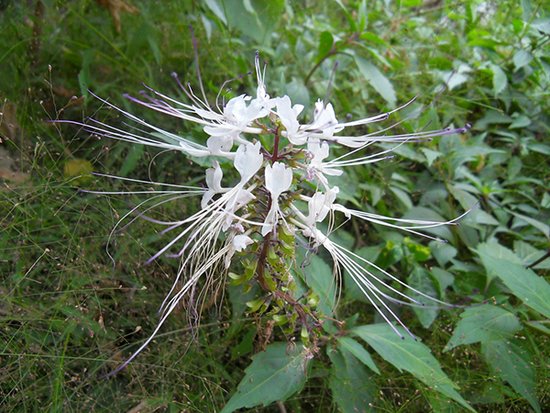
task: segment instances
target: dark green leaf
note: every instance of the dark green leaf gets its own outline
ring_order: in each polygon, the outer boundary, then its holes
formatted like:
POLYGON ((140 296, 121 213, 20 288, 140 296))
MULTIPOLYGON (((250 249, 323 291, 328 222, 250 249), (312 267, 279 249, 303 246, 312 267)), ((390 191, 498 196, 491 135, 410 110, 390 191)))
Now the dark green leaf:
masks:
POLYGON ((264 351, 255 355, 252 359, 252 363, 245 369, 245 376, 240 383, 235 393, 223 409, 221 413, 230 413, 242 407, 266 406, 276 401, 283 401, 302 389, 306 379, 306 367, 308 359, 303 348, 299 345, 292 349, 285 343, 273 343, 264 351))
MULTIPOLYGON (((435 298, 438 298, 438 291, 429 273, 421 267, 415 267, 408 278, 407 283, 412 287, 435 298)), ((426 304, 426 308, 418 307, 413 307, 413 310, 424 328, 429 328, 439 313, 439 309, 435 306, 433 306, 433 302, 427 298, 411 291, 411 297, 420 302, 426 304)))
POLYGON ((385 99, 390 108, 394 108, 396 103, 396 95, 392 84, 380 71, 377 67, 362 57, 356 56, 355 59, 360 72, 374 89, 385 99))
POLYGON ((447 351, 460 345, 482 342, 510 337, 516 332, 521 329, 521 325, 518 319, 511 313, 501 308, 486 304, 466 309, 461 315, 461 319, 457 325, 450 340, 447 344, 444 351, 447 351))
POLYGON ((512 260, 509 258, 516 255, 509 251, 505 254, 501 253, 505 250, 503 247, 495 248, 495 244, 480 244, 477 249, 483 264, 487 270, 488 274, 499 277, 515 296, 522 300, 525 304, 544 315, 545 317, 550 318, 550 285, 541 277, 540 277, 531 270, 523 267, 518 261, 521 262, 519 258, 512 260))
POLYGON ((484 358, 492 368, 503 380, 507 382, 521 395, 528 401, 537 413, 541 413, 541 408, 536 397, 535 380, 535 373, 528 359, 528 354, 517 346, 510 342, 502 340, 483 343, 481 351, 484 358))
POLYGON ((332 315, 332 313, 336 303, 336 281, 331 268, 326 262, 317 255, 309 254, 306 259, 302 277, 305 283, 318 295, 320 300, 318 306, 319 309, 326 315, 332 315))
POLYGON ((359 360, 377 374, 381 374, 379 370, 374 361, 368 352, 360 343, 353 339, 349 337, 342 337, 338 338, 339 347, 349 352, 352 354, 359 360))
POLYGON ((457 386, 452 382, 442 370, 438 362, 431 353, 429 348, 420 342, 408 336, 406 332, 401 329, 402 338, 393 331, 388 324, 374 324, 354 328, 351 332, 357 335, 367 342, 379 355, 398 369, 407 371, 431 388, 454 400, 470 411, 474 411, 471 407, 456 390, 457 386))
POLYGON ((319 43, 317 57, 317 61, 320 61, 327 56, 330 52, 333 46, 334 40, 332 35, 329 31, 325 31, 321 33, 319 43))
POLYGON ((372 375, 352 354, 345 350, 338 351, 329 347, 328 354, 332 364, 331 373, 329 383, 333 399, 343 413, 350 413, 369 412, 374 411, 370 406, 377 396, 377 389, 372 375))

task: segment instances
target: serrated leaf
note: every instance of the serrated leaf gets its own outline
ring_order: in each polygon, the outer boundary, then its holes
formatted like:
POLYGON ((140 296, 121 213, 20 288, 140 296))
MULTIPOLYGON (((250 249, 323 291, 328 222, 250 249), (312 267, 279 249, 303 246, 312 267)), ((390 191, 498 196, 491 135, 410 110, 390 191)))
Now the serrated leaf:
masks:
POLYGON ((510 251, 501 246, 497 249, 493 244, 480 244, 477 249, 483 264, 487 271, 488 275, 499 277, 515 296, 522 300, 526 305, 539 312, 546 317, 550 319, 550 284, 531 270, 523 267, 518 261, 522 261, 510 251), (513 261, 509 257, 516 257, 513 261), (507 250, 506 254, 502 253, 507 250))
POLYGON ((460 345, 497 340, 511 336, 516 332, 521 329, 521 324, 514 314, 501 308, 486 304, 480 306, 468 308, 461 315, 461 319, 456 326, 452 336, 443 351, 447 351, 460 345))
POLYGON ((374 324, 354 328, 350 332, 357 335, 364 340, 383 358, 399 370, 403 370, 407 371, 431 388, 454 400, 467 409, 471 411, 475 411, 462 397, 455 389, 457 388, 456 384, 452 382, 442 370, 438 362, 433 356, 429 348, 420 342, 406 335, 407 333, 401 328, 400 328, 403 339, 396 334, 388 324, 374 324))
POLYGON ((235 393, 223 409, 221 413, 230 413, 240 408, 257 406, 261 405, 266 406, 276 401, 283 401, 302 389, 306 379, 306 365, 307 361, 306 354, 300 346, 296 346, 293 350, 289 350, 287 343, 273 343, 266 348, 266 350, 252 357, 252 363, 245 369, 245 376, 240 383, 235 393))
POLYGON ((374 411, 369 405, 375 400, 377 388, 370 372, 354 357, 347 351, 338 351, 334 349, 328 349, 328 355, 332 363, 329 382, 329 386, 331 390, 333 399, 343 413, 369 412, 374 411))
POLYGON ((368 367, 377 374, 381 374, 379 370, 374 361, 368 352, 360 343, 353 339, 349 337, 340 337, 338 339, 339 347, 351 353, 360 361, 368 367))
POLYGON ((374 89, 387 101, 389 108, 394 108, 396 103, 396 95, 392 84, 380 71, 377 67, 362 57, 356 56, 355 59, 360 72, 374 89))
POLYGON ((535 380, 535 373, 528 360, 524 359, 529 356, 526 352, 522 352, 520 348, 512 343, 501 340, 482 343, 481 351, 485 360, 502 379, 507 382, 522 396, 528 401, 537 413, 541 413, 541 408, 536 397, 535 380))

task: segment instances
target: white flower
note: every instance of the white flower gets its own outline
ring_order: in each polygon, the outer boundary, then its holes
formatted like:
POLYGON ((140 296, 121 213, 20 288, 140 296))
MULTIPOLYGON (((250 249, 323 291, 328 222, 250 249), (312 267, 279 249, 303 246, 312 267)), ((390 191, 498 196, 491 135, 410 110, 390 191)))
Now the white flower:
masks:
POLYGON ((292 183, 293 175, 292 169, 280 162, 276 162, 272 165, 267 165, 265 169, 265 186, 271 195, 270 199, 271 205, 267 215, 261 232, 264 237, 266 235, 274 229, 278 221, 281 212, 278 201, 280 195, 284 192, 288 191, 292 183))
POLYGON ((325 175, 334 176, 339 176, 344 172, 341 170, 327 166, 327 163, 323 162, 329 155, 329 146, 328 142, 315 139, 309 139, 307 147, 311 157, 311 159, 307 167, 307 179, 312 180, 315 176, 326 188, 328 185, 328 181, 325 175))
MULTIPOLYGON (((464 132, 467 128, 448 129, 407 134, 386 135, 388 128, 376 133, 356 135, 341 133, 346 129, 386 120, 394 111, 349 122, 338 122, 333 105, 317 100, 311 122, 300 124, 298 118, 304 109, 303 105, 293 104, 288 96, 271 98, 267 93, 262 70, 256 56, 256 73, 258 84, 255 98, 244 94, 232 98, 221 108, 217 101, 213 107, 203 98, 197 97, 190 86, 180 86, 191 103, 183 103, 151 89, 140 99, 128 96, 131 101, 164 114, 201 125, 207 136, 203 145, 162 129, 102 100, 107 105, 119 111, 141 127, 128 131, 93 120, 84 125, 72 121, 95 135, 179 152, 194 157, 213 156, 212 167, 205 171, 206 189, 172 184, 178 190, 145 191, 152 196, 125 215, 115 227, 141 208, 146 208, 140 216, 166 228, 160 234, 173 234, 171 239, 150 258, 148 263, 164 255, 180 258, 181 265, 170 290, 160 308, 161 318, 153 333, 128 361, 134 358, 153 338, 168 316, 185 296, 193 293, 199 285, 207 285, 219 276, 219 268, 229 268, 236 253, 258 251, 257 278, 263 289, 269 284, 260 282, 260 276, 268 265, 265 260, 268 249, 281 247, 284 234, 303 234, 313 247, 322 246, 333 257, 335 277, 345 270, 381 315, 399 335, 393 321, 405 326, 386 302, 420 306, 420 301, 407 294, 407 290, 439 304, 445 304, 409 286, 383 269, 334 242, 330 237, 336 213, 342 213, 346 219, 358 219, 434 239, 422 231, 442 225, 456 224, 457 219, 441 222, 392 218, 349 208, 336 202, 340 188, 330 186, 327 176, 341 176, 344 168, 368 164, 387 159, 396 146, 437 136, 464 132), (163 221, 148 217, 144 213, 164 203, 202 194, 201 209, 192 215, 177 221, 163 221), (364 150, 375 143, 394 143, 393 148, 366 154, 364 150), (331 160, 330 148, 338 144, 353 149, 331 160), (222 164, 234 168, 241 177, 231 183, 232 174, 227 173, 225 179, 222 164), (316 226, 328 220, 328 232, 324 233, 316 226), (290 146, 282 147, 281 137, 287 137, 290 146), (298 191, 290 191, 294 181, 298 191), (255 249, 249 247, 255 243, 261 244, 255 249), (227 186, 222 186, 222 178, 227 186)), ((293 277, 285 273, 274 285, 286 287, 293 277)), ((156 182, 119 178, 149 185, 161 185, 156 182)), ((281 274, 270 274, 274 278, 281 274)))
POLYGON ((299 133, 300 124, 297 119, 304 107, 298 104, 292 105, 289 97, 285 95, 281 98, 276 99, 276 113, 286 130, 285 135, 290 142, 295 145, 304 145, 308 136, 299 133))
POLYGON ((231 261, 236 251, 237 252, 241 252, 245 250, 245 249, 255 241, 246 234, 239 234, 237 235, 233 235, 229 244, 229 249, 224 259, 225 269, 229 268, 231 264, 231 261))
POLYGON ((263 156, 261 153, 261 145, 259 141, 254 144, 241 144, 237 150, 234 161, 234 165, 241 176, 241 184, 249 181, 259 170, 263 162, 263 156))
POLYGON ((314 118, 312 123, 304 126, 305 129, 316 136, 320 135, 323 139, 331 139, 335 133, 341 131, 343 128, 337 121, 333 107, 331 103, 327 103, 326 107, 320 99, 315 103, 314 118))
POLYGON ((214 167, 206 170, 205 174, 206 182, 208 189, 204 194, 201 203, 201 207, 205 208, 208 203, 216 194, 225 192, 227 190, 221 187, 221 181, 223 177, 223 172, 218 162, 214 160, 214 167))
POLYGON ((335 186, 327 191, 326 193, 317 192, 309 199, 308 203, 308 207, 309 213, 305 220, 306 225, 309 227, 315 226, 316 222, 323 222, 329 213, 332 209, 333 204, 339 192, 339 188, 335 186))

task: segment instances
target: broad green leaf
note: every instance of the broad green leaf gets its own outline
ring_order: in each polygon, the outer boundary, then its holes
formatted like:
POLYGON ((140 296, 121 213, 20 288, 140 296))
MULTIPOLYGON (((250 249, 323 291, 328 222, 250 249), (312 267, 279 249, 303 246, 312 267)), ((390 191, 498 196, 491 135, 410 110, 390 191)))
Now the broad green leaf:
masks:
POLYGON ((542 222, 519 213, 513 212, 512 211, 512 215, 513 215, 520 220, 525 222, 530 225, 542 232, 547 238, 550 237, 550 226, 542 222))
POLYGON ((319 43, 317 57, 317 61, 320 61, 328 55, 333 47, 334 41, 332 34, 328 31, 325 31, 321 33, 319 43))
POLYGON ((533 57, 530 53, 525 50, 522 49, 520 50, 514 54, 513 59, 514 65, 516 70, 527 65, 532 61, 533 57))
POLYGON ((420 149, 424 154, 426 158, 428 166, 430 166, 433 164, 434 160, 443 155, 441 152, 425 148, 420 149))
POLYGON ((498 65, 494 64, 490 64, 489 66, 493 74, 493 91, 495 95, 497 95, 504 91, 507 85, 507 77, 504 71, 498 65))
POLYGON ((454 284, 454 276, 449 272, 438 267, 432 267, 430 270, 432 275, 437 281, 439 288, 439 297, 445 297, 445 292, 448 287, 454 284))
POLYGON ((539 18, 534 20, 531 24, 532 27, 541 32, 547 35, 550 35, 550 18, 546 17, 542 18, 539 18))
POLYGON ((316 255, 310 254, 305 259, 304 265, 302 273, 302 278, 307 285, 318 295, 320 300, 318 306, 319 309, 326 315, 332 315, 336 302, 336 281, 331 268, 323 259, 316 255))
POLYGON ((334 401, 342 412, 346 413, 367 412, 374 411, 369 405, 374 401, 377 396, 377 390, 373 376, 351 353, 345 350, 338 351, 329 347, 328 354, 332 364, 329 383, 332 395, 334 401))
POLYGON ((521 324, 514 314, 501 308, 487 304, 466 309, 461 315, 461 319, 457 325, 451 338, 444 349, 446 351, 463 344, 470 344, 478 342, 485 342, 510 337, 516 332, 521 329, 521 324))
POLYGON ((458 252, 456 248, 449 244, 435 241, 431 241, 429 244, 432 253, 435 258, 440 266, 443 266, 456 256, 458 252))
POLYGON ((284 10, 284 0, 250 0, 246 2, 242 0, 221 0, 227 21, 227 24, 231 27, 235 27, 258 43, 263 44, 268 44, 276 24, 283 14, 284 10))
POLYGON ((380 71, 377 67, 362 57, 356 56, 355 59, 360 72, 374 89, 385 99, 390 108, 394 108, 396 103, 396 95, 392 84, 380 71))
POLYGON ((528 359, 528 354, 513 343, 501 340, 482 343, 481 351, 484 358, 491 367, 503 380, 507 382, 522 396, 528 401, 537 413, 541 413, 541 408, 536 397, 536 390, 535 373, 528 359))
POLYGON ((507 250, 506 255, 501 252, 507 249, 503 247, 495 248, 493 244, 479 244, 477 251, 489 275, 495 276, 499 277, 515 296, 522 300, 526 305, 539 312, 546 317, 550 319, 550 284, 531 270, 524 267, 515 260, 511 261, 510 257, 514 257, 521 262, 511 251, 507 250))
POLYGON ((276 401, 283 401, 302 389, 306 379, 306 371, 307 357, 300 345, 289 351, 288 343, 273 343, 266 348, 266 350, 253 356, 252 363, 245 369, 245 376, 240 383, 235 393, 223 409, 221 413, 230 413, 243 407, 266 406, 276 401))
POLYGON ((388 324, 375 324, 353 328, 350 333, 355 334, 367 342, 379 355, 398 369, 407 371, 431 388, 454 400, 470 411, 475 411, 462 397, 455 389, 457 388, 456 384, 452 382, 442 370, 438 362, 431 353, 430 349, 420 342, 408 336, 406 332, 400 327, 400 331, 404 338, 399 337, 388 324))
MULTIPOLYGON (((438 291, 429 273, 421 267, 415 267, 408 278, 407 283, 412 287, 435 298, 438 298, 438 291)), ((426 308, 418 307, 413 307, 413 310, 424 328, 429 328, 439 313, 439 309, 435 306, 433 306, 433 302, 427 298, 411 291, 411 297, 420 302, 426 304, 426 308)))
POLYGON ((338 338, 339 347, 349 352, 352 354, 359 360, 377 374, 381 374, 379 370, 374 361, 368 352, 360 343, 353 339, 349 337, 342 337, 338 338))
POLYGON ((208 8, 225 24, 227 24, 227 20, 225 16, 225 14, 221 6, 217 0, 205 0, 205 3, 208 8))

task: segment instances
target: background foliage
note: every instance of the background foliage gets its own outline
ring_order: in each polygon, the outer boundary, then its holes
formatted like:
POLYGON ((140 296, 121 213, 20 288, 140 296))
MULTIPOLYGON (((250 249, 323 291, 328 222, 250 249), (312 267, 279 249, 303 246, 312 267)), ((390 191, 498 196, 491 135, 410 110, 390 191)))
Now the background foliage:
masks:
MULTIPOLYGON (((219 411, 285 400, 253 411, 429 411, 461 411, 471 406, 478 411, 538 411, 550 401, 548 375, 550 295, 547 281, 549 241, 548 94, 550 21, 541 1, 344 1, 224 0, 151 2, 134 0, 5 1, 0 1, 1 44, 0 187, 0 406, 3 411, 173 411, 219 411), (196 32, 203 79, 211 97, 225 80, 241 77, 224 96, 250 91, 255 79, 248 75, 256 49, 268 63, 267 82, 271 95, 287 94, 310 109, 316 99, 329 95, 340 117, 361 117, 392 109, 417 95, 417 102, 398 114, 396 131, 407 132, 472 123, 471 133, 400 146, 395 159, 351 171, 338 182, 350 204, 391 216, 450 219, 477 205, 459 225, 436 232, 448 243, 427 242, 376 226, 346 225, 340 242, 426 292, 469 308, 453 311, 400 309, 401 317, 423 341, 395 342, 350 284, 346 286, 335 315, 348 321, 349 335, 337 338, 328 334, 324 353, 310 361, 278 342, 251 358, 258 350, 253 323, 244 310, 241 292, 231 286, 227 294, 214 297, 196 332, 182 305, 152 345, 124 371, 110 380, 102 377, 146 338, 157 322, 155 314, 178 263, 167 259, 141 266, 160 243, 155 226, 141 221, 117 232, 106 253, 107 237, 117 220, 140 200, 128 197, 98 197, 78 192, 77 188, 127 190, 125 183, 89 176, 90 170, 174 183, 197 182, 201 167, 173 153, 160 154, 142 147, 90 139, 78 130, 45 122, 54 118, 84 120, 88 115, 119 126, 124 122, 90 95, 89 90, 130 110, 121 93, 138 93, 143 84, 178 95, 170 73, 175 70, 183 80, 196 81, 189 24, 196 32), (243 378, 267 373, 267 386, 251 388, 243 378)), ((320 298, 329 309, 330 268, 322 256, 312 261, 320 298)), ((132 111, 177 132, 202 139, 201 130, 131 107, 132 111)), ((180 216, 198 205, 189 203, 165 206, 165 216, 180 216)))

